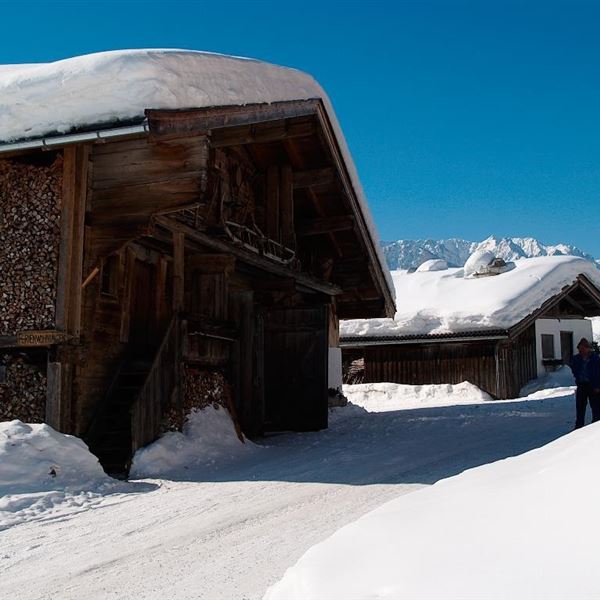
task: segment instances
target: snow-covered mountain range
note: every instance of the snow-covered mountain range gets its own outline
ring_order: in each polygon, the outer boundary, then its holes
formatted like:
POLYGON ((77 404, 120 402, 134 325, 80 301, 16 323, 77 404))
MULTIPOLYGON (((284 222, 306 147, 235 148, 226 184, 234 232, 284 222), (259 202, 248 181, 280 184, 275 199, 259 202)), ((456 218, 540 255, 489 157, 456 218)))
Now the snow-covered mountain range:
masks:
POLYGON ((574 246, 566 244, 546 245, 534 238, 503 238, 491 236, 480 243, 455 238, 444 240, 402 240, 381 243, 386 260, 390 269, 408 269, 415 268, 427 260, 438 258, 446 260, 450 266, 463 266, 468 257, 476 250, 490 250, 497 256, 509 261, 513 261, 522 258, 552 255, 572 255, 584 258, 600 267, 600 262, 591 255, 574 246))

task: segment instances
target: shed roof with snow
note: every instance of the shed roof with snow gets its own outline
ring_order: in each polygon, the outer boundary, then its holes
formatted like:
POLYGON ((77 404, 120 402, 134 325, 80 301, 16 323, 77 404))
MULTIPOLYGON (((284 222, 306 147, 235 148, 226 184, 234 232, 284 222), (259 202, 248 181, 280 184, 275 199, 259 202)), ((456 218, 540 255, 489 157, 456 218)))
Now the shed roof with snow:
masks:
POLYGON ((563 300, 589 316, 598 314, 600 309, 600 270, 584 259, 571 256, 553 256, 516 260, 513 269, 495 276, 477 277, 465 277, 464 268, 454 268, 414 272, 392 271, 397 297, 397 312, 394 319, 361 319, 341 321, 341 340, 361 342, 370 338, 387 339, 430 337, 449 337, 487 334, 509 330, 546 312, 563 300))

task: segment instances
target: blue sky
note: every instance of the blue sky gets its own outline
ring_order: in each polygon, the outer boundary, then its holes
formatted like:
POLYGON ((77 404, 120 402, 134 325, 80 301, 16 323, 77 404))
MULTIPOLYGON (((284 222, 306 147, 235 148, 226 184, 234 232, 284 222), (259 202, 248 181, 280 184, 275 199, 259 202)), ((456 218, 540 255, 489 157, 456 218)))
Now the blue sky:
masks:
POLYGON ((353 154, 382 239, 508 236, 534 236, 548 243, 569 242, 600 256, 600 239, 596 218, 600 194, 600 2, 417 1, 409 2, 211 2, 1 2, 3 26, 0 47, 2 63, 47 61, 100 50, 140 47, 180 47, 248 56, 302 69, 314 75, 329 93, 353 154))

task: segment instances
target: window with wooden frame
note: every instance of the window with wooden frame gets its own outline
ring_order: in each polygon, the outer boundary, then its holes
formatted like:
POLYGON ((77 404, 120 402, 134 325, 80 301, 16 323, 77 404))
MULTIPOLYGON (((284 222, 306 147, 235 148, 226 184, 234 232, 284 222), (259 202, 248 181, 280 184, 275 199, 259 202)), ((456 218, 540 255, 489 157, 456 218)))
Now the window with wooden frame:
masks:
POLYGON ((542 352, 542 359, 555 359, 555 354, 554 335, 550 334, 541 334, 542 352))
POLYGON ((118 255, 113 254, 102 260, 100 278, 100 294, 105 297, 116 299, 118 294, 119 257, 118 255))

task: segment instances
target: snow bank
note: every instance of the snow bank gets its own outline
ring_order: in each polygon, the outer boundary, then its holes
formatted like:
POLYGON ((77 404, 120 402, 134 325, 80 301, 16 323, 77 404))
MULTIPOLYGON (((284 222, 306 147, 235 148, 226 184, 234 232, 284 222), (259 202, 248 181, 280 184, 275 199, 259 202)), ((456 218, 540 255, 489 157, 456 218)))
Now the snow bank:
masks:
POLYGON ((112 481, 104 472, 97 458, 90 453, 85 443, 78 438, 60 433, 45 424, 26 424, 18 420, 7 422, 0 422, 0 495, 15 494, 52 490, 82 490, 95 488, 100 484, 112 481))
POLYGON ((344 385, 343 390, 344 394, 353 405, 363 408, 369 412, 381 412, 419 408, 438 407, 480 403, 493 400, 488 394, 469 382, 463 382, 455 385, 447 384, 410 385, 390 383, 372 383, 352 385, 344 385))
POLYGON ((555 371, 547 373, 542 376, 527 383, 520 391, 519 396, 524 398, 535 399, 546 396, 548 392, 555 392, 560 389, 566 393, 571 393, 575 388, 575 380, 569 366, 565 365, 555 371))
POLYGON ((597 466, 600 453, 600 424, 594 424, 563 437, 539 449, 474 469, 441 481, 429 488, 393 500, 338 531, 328 539, 310 549, 265 596, 265 600, 300 600, 323 599, 366 600, 443 598, 447 600, 525 599, 556 600, 565 598, 594 599, 600 597, 600 582, 590 569, 590 557, 595 556, 600 536, 600 525, 595 518, 595 507, 600 504, 600 471, 597 466))
POLYGON ((187 471, 218 467, 257 451, 259 447, 247 440, 243 444, 238 438, 232 420, 226 410, 210 407, 203 410, 195 410, 188 416, 182 432, 168 432, 155 442, 137 451, 134 457, 129 477, 136 478, 164 476, 178 476, 187 471))
POLYGON ((560 292, 562 288, 574 282, 578 275, 583 274, 600 287, 600 271, 591 263, 581 258, 569 256, 553 256, 517 260, 513 269, 499 275, 479 278, 464 278, 462 269, 455 268, 442 271, 406 273, 393 271, 392 275, 396 290, 397 313, 393 319, 365 319, 342 321, 340 327, 341 337, 371 336, 375 337, 437 334, 486 329, 506 329, 516 324, 541 306, 546 300, 560 292))

